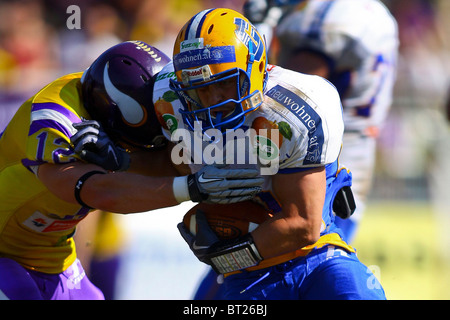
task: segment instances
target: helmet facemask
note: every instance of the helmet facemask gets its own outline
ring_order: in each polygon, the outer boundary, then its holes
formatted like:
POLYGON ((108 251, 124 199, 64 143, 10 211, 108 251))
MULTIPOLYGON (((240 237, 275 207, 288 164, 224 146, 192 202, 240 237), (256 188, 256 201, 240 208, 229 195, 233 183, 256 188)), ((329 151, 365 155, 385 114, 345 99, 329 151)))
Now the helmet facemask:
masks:
POLYGON ((203 131, 210 129, 217 129, 223 132, 227 129, 235 129, 241 126, 245 120, 245 115, 250 112, 254 111, 262 102, 262 94, 259 90, 248 95, 248 90, 250 86, 250 79, 247 73, 238 68, 228 70, 212 75, 208 74, 209 70, 208 66, 205 65, 203 74, 207 74, 206 81, 202 79, 190 80, 186 73, 181 73, 184 81, 180 82, 171 79, 171 87, 178 95, 185 108, 184 110, 179 110, 184 120, 193 131, 195 123, 200 123, 203 131), (202 90, 210 90, 209 86, 219 86, 230 90, 225 92, 226 98, 218 103, 211 105, 205 105, 201 100, 202 90))

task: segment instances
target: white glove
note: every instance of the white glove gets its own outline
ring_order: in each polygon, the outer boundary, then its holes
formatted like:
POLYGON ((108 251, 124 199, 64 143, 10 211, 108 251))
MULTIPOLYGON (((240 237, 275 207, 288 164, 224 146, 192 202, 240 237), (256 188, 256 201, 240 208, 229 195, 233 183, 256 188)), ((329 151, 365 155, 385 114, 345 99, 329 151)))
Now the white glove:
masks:
POLYGON ((208 164, 196 173, 187 176, 175 178, 173 188, 176 199, 180 202, 190 200, 194 202, 200 202, 222 204, 232 203, 249 200, 262 190, 262 184, 264 180, 259 174, 258 170, 254 169, 233 169, 219 168, 208 164))

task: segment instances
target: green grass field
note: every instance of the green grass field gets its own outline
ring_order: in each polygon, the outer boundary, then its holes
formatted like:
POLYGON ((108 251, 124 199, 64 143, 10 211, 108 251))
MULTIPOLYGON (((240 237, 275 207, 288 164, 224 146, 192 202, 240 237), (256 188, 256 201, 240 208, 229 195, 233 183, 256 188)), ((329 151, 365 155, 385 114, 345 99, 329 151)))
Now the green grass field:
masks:
POLYGON ((393 300, 446 300, 450 299, 450 261, 445 259, 442 252, 446 246, 440 237, 442 233, 438 220, 429 206, 425 203, 410 202, 412 203, 369 203, 368 208, 363 218, 356 238, 353 245, 357 250, 359 259, 372 269, 381 282, 386 292, 387 298, 393 300))

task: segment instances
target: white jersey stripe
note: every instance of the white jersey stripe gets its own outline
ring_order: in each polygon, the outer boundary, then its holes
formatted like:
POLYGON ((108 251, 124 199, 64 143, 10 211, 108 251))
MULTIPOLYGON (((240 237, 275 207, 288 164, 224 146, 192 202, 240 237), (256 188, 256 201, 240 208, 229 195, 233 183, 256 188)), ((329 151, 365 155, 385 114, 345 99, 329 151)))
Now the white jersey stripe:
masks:
POLYGON ((72 125, 73 122, 64 115, 61 113, 51 109, 40 109, 42 110, 37 110, 32 112, 31 115, 31 121, 46 120, 52 120, 57 122, 64 127, 67 131, 71 133, 72 135, 76 133, 76 130, 72 125))

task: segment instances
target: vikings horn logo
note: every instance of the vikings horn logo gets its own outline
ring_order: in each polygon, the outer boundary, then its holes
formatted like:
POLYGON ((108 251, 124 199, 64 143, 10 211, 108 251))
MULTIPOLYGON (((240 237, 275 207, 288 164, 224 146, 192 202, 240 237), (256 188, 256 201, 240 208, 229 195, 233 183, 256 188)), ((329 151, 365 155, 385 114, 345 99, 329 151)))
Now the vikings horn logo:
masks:
POLYGON ((107 93, 110 97, 116 104, 120 110, 123 117, 125 121, 132 125, 137 125, 145 119, 145 115, 144 110, 140 104, 135 100, 131 97, 123 93, 114 86, 109 76, 108 72, 109 62, 105 66, 103 76, 104 85, 107 93))

